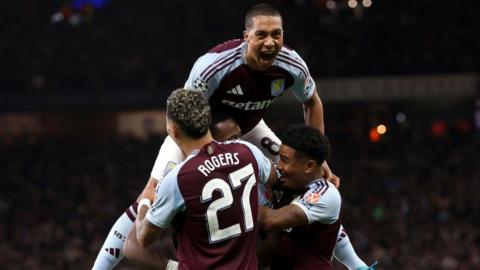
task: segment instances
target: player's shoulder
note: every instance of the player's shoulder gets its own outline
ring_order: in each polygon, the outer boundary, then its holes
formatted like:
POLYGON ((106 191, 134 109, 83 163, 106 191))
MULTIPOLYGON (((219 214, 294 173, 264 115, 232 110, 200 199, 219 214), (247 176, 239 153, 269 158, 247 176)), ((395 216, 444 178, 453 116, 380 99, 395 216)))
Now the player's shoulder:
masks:
POLYGON ((277 65, 289 71, 295 75, 302 75, 307 78, 309 74, 308 66, 300 55, 293 49, 285 45, 284 45, 277 56, 277 65))
POLYGON ((171 181, 172 180, 178 181, 178 177, 181 175, 184 175, 183 172, 191 167, 191 162, 195 155, 190 155, 184 160, 180 162, 163 177, 166 178, 168 177, 171 181))
POLYGON ((242 40, 236 39, 238 40, 231 40, 216 46, 200 57, 197 60, 192 71, 195 76, 201 79, 206 82, 208 81, 217 74, 224 74, 224 72, 233 66, 238 66, 242 61, 242 51, 246 49, 246 44, 242 40))
POLYGON ((231 50, 235 50, 237 48, 241 47, 241 46, 244 42, 243 40, 239 39, 232 39, 215 46, 208 51, 208 53, 220 53, 227 52, 231 50))
POLYGON ((258 151, 260 151, 255 145, 249 142, 242 139, 235 139, 227 141, 223 142, 220 142, 220 144, 230 145, 234 145, 238 146, 243 147, 251 152, 255 153, 258 151))
POLYGON ((300 200, 300 203, 310 206, 319 203, 329 206, 333 207, 337 204, 341 202, 341 197, 339 192, 337 188, 332 183, 322 179, 314 181, 308 186, 308 191, 304 193, 300 200))
POLYGON ((287 45, 283 45, 279 53, 279 56, 282 57, 286 58, 290 58, 297 61, 304 63, 304 61, 303 59, 297 51, 287 45))

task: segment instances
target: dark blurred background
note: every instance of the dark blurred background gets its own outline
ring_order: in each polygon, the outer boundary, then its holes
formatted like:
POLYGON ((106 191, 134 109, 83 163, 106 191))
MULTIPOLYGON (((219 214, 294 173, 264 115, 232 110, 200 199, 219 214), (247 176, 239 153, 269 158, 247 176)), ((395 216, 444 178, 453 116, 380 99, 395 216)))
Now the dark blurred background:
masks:
MULTIPOLYGON (((91 267, 109 229, 116 219, 136 198, 147 181, 157 153, 165 135, 163 109, 166 98, 172 89, 183 85, 196 58, 217 44, 230 39, 242 37, 244 12, 257 1, 224 0, 198 1, 56 0, 52 1, 7 0, 0 3, 0 269, 86 269, 91 267)), ((344 225, 359 255, 368 262, 379 260, 379 269, 480 269, 480 202, 480 83, 480 21, 476 16, 480 8, 479 1, 416 0, 391 1, 373 0, 270 0, 284 15, 285 43, 299 52, 308 64, 325 107, 326 131, 333 145, 332 170, 342 178, 341 192, 344 206, 344 225)), ((303 121, 300 104, 287 94, 273 105, 266 121, 274 130, 281 132, 288 124, 303 121)), ((131 264, 123 262, 117 269, 133 269, 131 264)), ((335 269, 345 269, 336 262, 335 269)))

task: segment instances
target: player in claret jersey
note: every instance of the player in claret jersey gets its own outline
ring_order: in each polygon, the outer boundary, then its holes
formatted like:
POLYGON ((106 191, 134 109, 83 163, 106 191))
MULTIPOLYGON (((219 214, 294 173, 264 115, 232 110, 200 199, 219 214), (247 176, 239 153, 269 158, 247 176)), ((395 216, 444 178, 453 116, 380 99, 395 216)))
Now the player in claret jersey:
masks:
MULTIPOLYGON (((286 91, 292 91, 297 100, 303 105, 305 124, 324 132, 323 106, 316 89, 315 83, 309 72, 307 65, 297 52, 283 44, 284 33, 282 16, 276 8, 267 4, 257 4, 246 13, 243 39, 229 41, 217 46, 199 58, 195 63, 185 84, 185 88, 203 93, 208 99, 211 105, 213 114, 223 113, 236 120, 241 128, 242 134, 241 138, 259 147, 265 155, 274 161, 278 160, 278 152, 281 142, 265 123, 263 118, 272 102, 286 91)), ((124 236, 128 233, 136 217, 136 201, 114 224, 101 249, 95 262, 94 269, 112 269, 122 257, 121 253, 113 253, 108 251, 122 249, 124 236)), ((161 147, 151 173, 151 176, 140 198, 153 192, 154 187, 172 168, 187 157, 168 135, 161 147)), ((322 165, 324 178, 338 185, 339 179, 331 171, 328 165, 326 161, 322 165)))
MULTIPOLYGON (((257 191, 257 182, 265 184, 269 177, 276 177, 271 162, 263 155, 259 149, 247 142, 233 141, 222 143, 213 140, 209 130, 211 118, 208 102, 199 92, 180 89, 173 92, 167 100, 167 129, 170 136, 187 156, 186 160, 174 168, 157 187, 155 200, 152 207, 146 198, 141 200, 136 225, 136 238, 143 247, 151 245, 163 229, 173 226, 176 230, 178 269, 257 269, 256 253, 258 196, 257 191)), ((171 267, 175 262, 169 261, 171 267)))
MULTIPOLYGON (((283 189, 288 190, 296 194, 292 199, 286 200, 276 210, 265 207, 259 207, 259 227, 267 231, 279 231, 278 239, 269 237, 268 242, 273 251, 266 263, 270 264, 270 269, 307 269, 328 270, 332 269, 332 259, 334 255, 339 259, 339 242, 344 240, 337 235, 342 234, 341 227, 342 218, 341 213, 342 204, 340 193, 332 183, 324 180, 321 165, 330 154, 330 146, 327 138, 317 130, 310 127, 300 126, 294 126, 285 132, 282 137, 282 144, 280 148, 280 160, 277 167, 281 175, 280 182, 283 189)), ((346 263, 342 261, 349 269, 364 270, 370 270, 375 268, 376 263, 369 267, 355 255, 349 254, 350 259, 359 260, 346 263)))

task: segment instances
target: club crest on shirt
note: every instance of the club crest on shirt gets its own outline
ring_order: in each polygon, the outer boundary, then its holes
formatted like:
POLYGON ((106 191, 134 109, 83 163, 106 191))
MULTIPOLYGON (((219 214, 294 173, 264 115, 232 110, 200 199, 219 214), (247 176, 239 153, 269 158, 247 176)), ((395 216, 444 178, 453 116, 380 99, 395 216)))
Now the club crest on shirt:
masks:
POLYGON ((207 148, 207 151, 209 155, 212 155, 214 152, 213 146, 211 145, 210 144, 207 148))
POLYGON ((274 96, 279 96, 284 92, 285 84, 285 79, 274 79, 276 80, 272 80, 271 85, 271 95, 274 96))

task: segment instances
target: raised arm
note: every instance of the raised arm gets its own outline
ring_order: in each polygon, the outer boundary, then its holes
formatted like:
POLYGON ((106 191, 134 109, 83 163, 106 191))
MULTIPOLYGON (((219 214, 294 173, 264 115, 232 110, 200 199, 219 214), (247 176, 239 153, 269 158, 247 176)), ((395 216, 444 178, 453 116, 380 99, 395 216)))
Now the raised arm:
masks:
POLYGON ((325 134, 324 120, 323 105, 321 100, 316 90, 315 90, 311 97, 303 103, 304 116, 305 124, 309 126, 317 128, 321 130, 322 134, 325 134))

